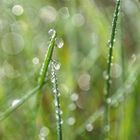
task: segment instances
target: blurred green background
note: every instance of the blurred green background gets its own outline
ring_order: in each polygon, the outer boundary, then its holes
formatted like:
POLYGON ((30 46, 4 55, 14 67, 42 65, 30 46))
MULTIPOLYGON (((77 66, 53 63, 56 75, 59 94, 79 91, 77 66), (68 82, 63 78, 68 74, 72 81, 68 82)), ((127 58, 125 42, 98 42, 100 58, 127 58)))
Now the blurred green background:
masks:
MULTIPOLYGON (((8 107, 19 101, 19 99, 36 86, 40 68, 43 61, 49 39, 48 30, 53 27, 57 32, 59 37, 63 39, 64 45, 62 49, 55 48, 53 58, 59 61, 61 68, 58 73, 58 84, 61 95, 60 97, 61 103, 63 123, 63 138, 66 140, 102 140, 103 120, 103 105, 105 81, 107 62, 108 48, 107 43, 110 38, 110 34, 113 14, 115 6, 115 0, 27 0, 0 0, 0 113, 4 112, 8 107)), ((117 30, 116 40, 113 53, 114 57, 112 67, 112 78, 111 91, 112 97, 110 118, 111 116, 111 140, 140 140, 140 119, 139 96, 140 69, 139 62, 140 24, 140 4, 138 0, 123 0, 117 30)), ((35 96, 33 96, 7 118, 0 122, 0 140, 56 140, 56 127, 55 112, 53 100, 53 96, 50 81, 42 91, 43 95, 42 104, 42 108, 37 117, 35 122, 33 111, 35 103, 35 96)))

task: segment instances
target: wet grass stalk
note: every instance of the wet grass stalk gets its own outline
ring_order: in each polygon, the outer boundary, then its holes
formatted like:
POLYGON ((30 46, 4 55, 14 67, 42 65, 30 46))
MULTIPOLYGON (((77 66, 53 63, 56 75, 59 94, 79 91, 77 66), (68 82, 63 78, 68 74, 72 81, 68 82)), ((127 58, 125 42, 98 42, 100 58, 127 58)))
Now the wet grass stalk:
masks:
POLYGON ((41 93, 40 93, 44 82, 47 74, 48 68, 49 65, 51 60, 55 44, 56 37, 57 35, 56 36, 56 31, 54 29, 50 29, 48 33, 51 35, 50 41, 47 52, 45 56, 44 61, 42 64, 41 71, 40 69, 40 74, 38 80, 39 89, 37 94, 36 101, 36 110, 38 110, 38 107, 39 109, 41 98, 40 100, 41 96, 41 93))
POLYGON ((110 97, 109 99, 110 95, 111 79, 111 68, 112 62, 113 52, 113 48, 115 40, 116 29, 117 27, 118 17, 120 9, 120 4, 121 0, 117 0, 116 3, 114 14, 112 25, 111 36, 109 42, 109 46, 108 57, 107 62, 108 64, 107 69, 107 73, 106 86, 104 100, 105 100, 104 102, 105 106, 104 117, 104 137, 105 139, 109 139, 110 137, 110 116, 109 118, 110 114, 109 116, 110 112, 109 114, 110 107, 109 102, 110 104, 110 97))
POLYGON ((62 140, 62 124, 63 122, 61 116, 62 113, 60 105, 60 101, 59 99, 60 93, 58 89, 58 85, 57 80, 56 70, 58 70, 57 65, 58 65, 56 61, 52 60, 51 70, 51 74, 52 78, 51 76, 52 87, 54 95, 54 99, 55 109, 57 124, 57 134, 58 140, 62 140))

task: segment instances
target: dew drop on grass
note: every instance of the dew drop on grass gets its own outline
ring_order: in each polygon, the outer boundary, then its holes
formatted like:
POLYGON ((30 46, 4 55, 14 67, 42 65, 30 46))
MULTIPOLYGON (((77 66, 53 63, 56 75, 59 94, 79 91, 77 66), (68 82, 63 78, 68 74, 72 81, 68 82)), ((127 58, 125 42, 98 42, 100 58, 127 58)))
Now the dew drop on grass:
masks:
POLYGON ((79 97, 80 96, 76 93, 73 93, 71 96, 71 100, 73 101, 77 101, 79 97))
POLYGON ((91 132, 93 129, 93 125, 90 123, 89 122, 86 126, 86 130, 89 132, 91 132))
POLYGON ((56 120, 59 120, 59 117, 57 113, 56 116, 56 120))
POLYGON ((61 64, 60 63, 56 63, 54 66, 55 70, 59 70, 61 66, 61 64))
POLYGON ((113 42, 116 42, 116 39, 114 39, 113 42))
POLYGON ((109 125, 105 125, 104 128, 104 132, 109 132, 110 130, 110 126, 109 125))
POLYGON ((48 32, 48 33, 51 37, 57 32, 53 29, 50 29, 48 32))
POLYGON ((106 102, 109 104, 111 104, 112 101, 111 98, 107 98, 106 102))
POLYGON ((53 76, 51 79, 52 84, 53 83, 55 83, 55 78, 53 76))
POLYGON ((109 77, 106 71, 104 71, 103 74, 104 79, 107 80, 108 80, 109 77))
POLYGON ((61 109, 57 108, 59 109, 56 109, 56 114, 61 114, 62 113, 61 109))
POLYGON ((60 124, 63 124, 63 120, 61 120, 60 124))
POLYGON ((35 57, 32 59, 33 64, 35 64, 35 65, 39 63, 39 58, 35 57))
POLYGON ((17 105, 20 101, 19 99, 16 99, 12 101, 11 106, 13 107, 17 105))
POLYGON ((62 7, 59 11, 60 16, 64 19, 66 19, 70 17, 70 15, 68 7, 62 7))
POLYGON ((59 91, 57 94, 58 97, 61 95, 59 91))
POLYGON ((42 137, 44 137, 48 136, 49 132, 49 129, 46 127, 42 127, 40 130, 40 134, 38 134, 42 137))
POLYGON ((76 121, 74 117, 69 117, 67 120, 68 125, 74 125, 76 121))
POLYGON ((53 93, 55 93, 56 95, 57 91, 56 89, 55 89, 53 89, 53 93))
POLYGON ((62 48, 64 44, 64 42, 62 38, 56 38, 56 41, 55 42, 58 48, 62 48))
POLYGON ((67 107, 72 111, 74 111, 76 109, 76 105, 73 103, 72 103, 67 107))
POLYGON ((58 104, 57 100, 54 100, 55 107, 56 106, 58 106, 58 104))

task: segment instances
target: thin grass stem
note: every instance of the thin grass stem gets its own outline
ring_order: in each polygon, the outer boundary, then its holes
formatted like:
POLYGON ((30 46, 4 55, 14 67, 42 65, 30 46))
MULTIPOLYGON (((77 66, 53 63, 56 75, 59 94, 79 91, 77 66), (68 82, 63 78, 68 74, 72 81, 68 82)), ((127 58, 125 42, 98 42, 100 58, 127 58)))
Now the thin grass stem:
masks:
POLYGON ((111 36, 109 42, 109 47, 108 58, 107 63, 108 61, 107 72, 106 87, 105 95, 105 99, 104 104, 105 104, 104 119, 104 137, 105 139, 109 139, 111 137, 109 136, 110 130, 110 126, 109 119, 110 121, 109 117, 110 119, 109 115, 110 117, 109 113, 110 107, 109 102, 111 101, 109 100, 110 94, 111 78, 111 68, 112 62, 113 52, 113 48, 115 40, 116 29, 117 27, 118 18, 120 7, 120 0, 117 0, 115 8, 113 20, 112 25, 111 36))
POLYGON ((51 72, 52 78, 51 79, 53 87, 54 98, 55 108, 56 117, 57 123, 57 134, 58 140, 62 140, 62 124, 63 122, 61 116, 62 113, 60 105, 60 98, 59 100, 60 93, 58 89, 58 85, 57 80, 56 69, 58 68, 56 68, 58 64, 56 64, 58 63, 52 60, 52 68, 51 72))

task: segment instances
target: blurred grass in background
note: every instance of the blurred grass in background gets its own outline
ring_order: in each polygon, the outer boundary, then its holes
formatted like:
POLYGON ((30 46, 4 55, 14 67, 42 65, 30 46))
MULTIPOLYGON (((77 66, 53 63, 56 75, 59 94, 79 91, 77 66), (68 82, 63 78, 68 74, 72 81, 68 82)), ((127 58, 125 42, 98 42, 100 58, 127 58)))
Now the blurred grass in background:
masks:
MULTIPOLYGON (((60 49, 55 48, 55 53, 53 57, 61 63, 61 68, 58 75, 58 84, 61 94, 61 107, 63 112, 62 116, 63 120, 63 137, 67 140, 102 140, 102 135, 103 120, 102 116, 103 110, 103 103, 107 61, 108 48, 107 43, 110 35, 111 25, 115 3, 113 0, 62 0, 58 1, 50 0, 34 0, 29 1, 25 0, 1 0, 0 3, 0 113, 5 110, 29 91, 37 85, 37 80, 42 61, 43 61, 49 39, 48 30, 52 28, 56 29, 59 37, 63 38, 64 43, 64 47, 60 49)), ((114 56, 112 68, 112 84, 111 89, 113 97, 111 112, 111 140, 136 140, 140 139, 140 126, 139 119, 140 115, 139 104, 139 83, 140 79, 139 64, 139 50, 140 52, 139 41, 140 31, 139 27, 140 23, 139 20, 140 16, 139 12, 140 8, 140 3, 136 0, 123 0, 122 7, 121 16, 117 30, 117 35, 114 50, 114 56)), ((6 119, 0 123, 0 140, 36 140, 41 139, 56 140, 56 127, 55 114, 53 102, 53 97, 50 83, 48 83, 45 89, 43 89, 42 109, 37 117, 37 121, 33 121, 33 110, 35 103, 35 97, 33 97, 6 119)))

